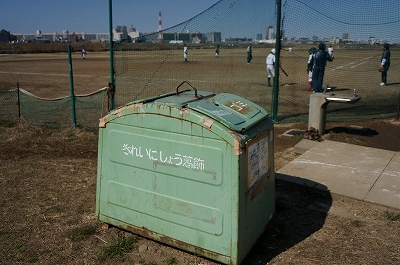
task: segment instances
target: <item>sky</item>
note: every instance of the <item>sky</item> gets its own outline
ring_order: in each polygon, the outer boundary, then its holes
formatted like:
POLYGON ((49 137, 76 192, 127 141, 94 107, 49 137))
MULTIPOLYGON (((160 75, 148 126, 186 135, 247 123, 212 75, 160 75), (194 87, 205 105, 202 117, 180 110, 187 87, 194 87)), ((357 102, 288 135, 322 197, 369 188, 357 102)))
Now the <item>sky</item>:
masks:
MULTIPOLYGON (((113 16, 113 28, 118 25, 133 26, 141 33, 158 32, 158 12, 162 11, 162 30, 167 29, 193 18, 215 4, 214 8, 205 14, 194 19, 177 30, 182 30, 206 32, 216 31, 222 32, 223 37, 247 37, 254 38, 260 33, 265 37, 265 31, 268 26, 276 26, 276 0, 233 0, 229 1, 207 0, 112 0, 113 16)), ((320 38, 335 36, 341 38, 344 32, 349 34, 350 39, 367 39, 371 36, 393 42, 400 42, 400 0, 334 0, 335 4, 318 0, 282 0, 282 28, 288 38, 294 37, 299 38, 316 36, 320 38)), ((13 34, 36 34, 37 29, 44 33, 61 33, 64 29, 71 33, 109 33, 109 0, 2 0, 0 22, 0 29, 4 29, 13 34)))
MULTIPOLYGON (((3 0, 1 5, 0 28, 8 31, 12 34, 35 34, 37 29, 44 33, 56 32, 61 33, 63 29, 70 32, 103 33, 109 33, 109 0, 15 0, 7 1, 3 0)), ((132 24, 139 32, 154 32, 158 30, 158 12, 162 11, 162 27, 165 28, 171 27, 193 17, 219 1, 217 0, 112 0, 113 18, 113 27, 120 25, 125 25, 129 28, 132 24)))

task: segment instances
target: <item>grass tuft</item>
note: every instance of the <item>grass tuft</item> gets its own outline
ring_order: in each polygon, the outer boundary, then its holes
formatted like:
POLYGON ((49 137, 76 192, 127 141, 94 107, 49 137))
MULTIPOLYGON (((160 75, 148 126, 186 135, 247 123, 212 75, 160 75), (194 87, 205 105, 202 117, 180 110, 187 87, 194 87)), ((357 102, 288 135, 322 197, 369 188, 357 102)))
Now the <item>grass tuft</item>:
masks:
POLYGON ((386 219, 387 219, 393 222, 400 221, 400 214, 398 213, 391 212, 387 211, 385 211, 384 215, 386 219))
POLYGON ((96 232, 96 227, 88 225, 86 226, 74 228, 68 231, 67 234, 68 238, 75 242, 80 241, 86 238, 91 235, 95 234, 96 232))
POLYGON ((120 239, 119 237, 116 241, 107 244, 101 249, 97 256, 97 259, 102 262, 109 258, 113 258, 117 257, 118 258, 122 261, 124 260, 124 254, 131 252, 133 248, 135 243, 140 239, 136 236, 128 236, 130 237, 120 239))
POLYGON ((0 120, 0 127, 8 128, 12 128, 17 126, 18 122, 14 120, 0 120))
POLYGON ((177 259, 173 257, 169 259, 166 261, 166 264, 168 265, 173 265, 178 264, 177 259))

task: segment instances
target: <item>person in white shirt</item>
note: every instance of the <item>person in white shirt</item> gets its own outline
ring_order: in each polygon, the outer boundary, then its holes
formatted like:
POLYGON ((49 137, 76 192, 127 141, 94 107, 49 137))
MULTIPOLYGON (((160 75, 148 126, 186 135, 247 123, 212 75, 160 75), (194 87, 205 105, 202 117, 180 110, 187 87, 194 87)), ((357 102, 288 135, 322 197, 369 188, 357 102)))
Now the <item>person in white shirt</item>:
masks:
POLYGON ((275 63, 275 49, 271 49, 271 51, 266 58, 266 68, 268 75, 268 86, 271 86, 271 76, 274 77, 275 75, 275 71, 274 67, 275 63))
POLYGON ((313 47, 309 49, 309 56, 307 65, 308 81, 308 87, 310 90, 310 91, 314 90, 312 88, 312 71, 314 63, 314 58, 313 56, 316 51, 316 49, 317 48, 313 47))
POLYGON ((331 44, 328 49, 328 51, 329 55, 333 56, 333 49, 331 44))
POLYGON ((184 45, 184 60, 186 63, 187 59, 188 53, 188 49, 185 43, 184 45))
POLYGON ((85 59, 86 59, 86 55, 87 53, 85 49, 83 47, 81 52, 82 54, 82 58, 85 59))

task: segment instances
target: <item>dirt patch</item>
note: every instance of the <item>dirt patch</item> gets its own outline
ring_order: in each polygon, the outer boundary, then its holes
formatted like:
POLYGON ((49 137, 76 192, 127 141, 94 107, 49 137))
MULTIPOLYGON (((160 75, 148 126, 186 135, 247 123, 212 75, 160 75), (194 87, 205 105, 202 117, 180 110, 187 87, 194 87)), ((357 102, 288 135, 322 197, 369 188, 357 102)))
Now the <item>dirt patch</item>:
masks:
MULTIPOLYGON (((105 255, 105 247, 117 242, 119 246, 134 234, 106 225, 95 218, 96 173, 97 163, 97 133, 76 129, 51 129, 36 127, 20 122, 1 122, 0 127, 0 202, 2 219, 0 232, 0 264, 218 264, 148 239, 138 237, 127 253, 112 257, 105 255)), ((292 186, 278 181, 276 187, 276 214, 262 237, 242 264, 396 264, 400 262, 400 212, 346 198, 336 198, 307 187, 292 186)), ((326 139, 397 151, 400 150, 398 135, 400 124, 391 120, 372 120, 348 123, 328 123, 326 139), (360 132, 359 127, 369 128, 360 132)), ((290 137, 281 135, 289 129, 307 129, 305 123, 275 125, 275 164, 278 169, 294 158, 293 146, 302 139, 298 136, 290 137)))

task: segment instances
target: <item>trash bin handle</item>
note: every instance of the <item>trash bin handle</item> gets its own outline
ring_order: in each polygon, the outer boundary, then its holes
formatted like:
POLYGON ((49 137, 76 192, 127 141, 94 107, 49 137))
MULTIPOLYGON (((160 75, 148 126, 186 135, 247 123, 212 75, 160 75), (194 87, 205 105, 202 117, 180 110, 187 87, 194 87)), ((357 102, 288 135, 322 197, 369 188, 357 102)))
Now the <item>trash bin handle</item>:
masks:
POLYGON ((178 92, 179 87, 183 85, 185 83, 186 83, 191 87, 192 87, 195 92, 195 96, 197 99, 197 91, 196 87, 192 85, 189 81, 186 80, 184 81, 177 86, 176 91, 176 95, 179 95, 179 90, 178 92))

